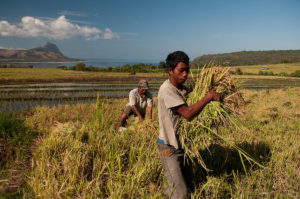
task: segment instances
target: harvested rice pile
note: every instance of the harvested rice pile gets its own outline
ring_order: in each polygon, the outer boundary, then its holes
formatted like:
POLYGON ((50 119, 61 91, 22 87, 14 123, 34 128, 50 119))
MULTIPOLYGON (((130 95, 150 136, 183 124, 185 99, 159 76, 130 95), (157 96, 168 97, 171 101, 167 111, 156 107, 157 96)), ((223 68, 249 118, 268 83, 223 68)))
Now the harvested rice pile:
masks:
POLYGON ((227 144, 234 148, 248 160, 255 162, 250 155, 245 152, 219 135, 218 131, 218 127, 223 126, 235 126, 235 125, 231 118, 231 114, 238 114, 238 108, 244 104, 244 100, 234 80, 229 73, 229 68, 221 67, 204 67, 194 80, 194 88, 187 100, 188 105, 196 103, 208 93, 212 88, 216 87, 217 92, 221 93, 221 97, 222 103, 213 101, 206 105, 200 114, 190 122, 184 119, 181 119, 178 131, 181 145, 188 157, 193 160, 195 159, 205 168, 206 168, 205 164, 200 154, 199 149, 204 147, 208 147, 214 140, 221 140, 227 144))

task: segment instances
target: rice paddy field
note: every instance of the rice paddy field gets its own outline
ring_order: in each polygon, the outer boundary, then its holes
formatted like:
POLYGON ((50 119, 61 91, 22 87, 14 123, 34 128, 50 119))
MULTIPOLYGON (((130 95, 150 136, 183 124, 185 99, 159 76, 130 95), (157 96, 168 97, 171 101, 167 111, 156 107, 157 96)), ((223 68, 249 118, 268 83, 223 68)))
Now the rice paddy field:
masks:
MULTIPOLYGON (((136 87, 135 79, 123 81, 116 77, 116 81, 78 82, 29 82, 16 84, 12 82, 1 84, 0 99, 1 108, 0 121, 1 132, 0 145, 0 198, 166 198, 163 193, 163 188, 166 184, 156 146, 158 131, 157 98, 154 98, 153 120, 147 118, 139 125, 134 117, 130 118, 128 131, 119 132, 118 127, 120 116, 128 100, 126 96, 129 90, 136 87)), ((218 136, 208 136, 199 131, 200 144, 197 149, 203 161, 205 168, 200 164, 193 164, 188 181, 190 185, 189 198, 299 198, 300 186, 300 94, 299 81, 292 79, 273 81, 246 78, 240 80, 239 90, 245 101, 239 108, 238 114, 229 113, 232 121, 236 127, 232 128, 231 123, 220 123, 212 128, 218 130, 218 136), (236 150, 235 146, 250 155, 254 161, 248 159, 236 150), (220 136, 227 141, 223 141, 220 136)), ((147 75, 154 96, 165 77, 154 78, 147 75)), ((187 158, 187 163, 193 159, 187 158)))
MULTIPOLYGON (((55 79, 43 78, 48 72, 48 69, 41 69, 44 70, 43 75, 33 74, 35 78, 20 79, 16 78, 14 79, 0 78, 0 82, 3 81, 0 85, 0 111, 10 112, 17 111, 24 109, 29 109, 33 107, 46 105, 51 106, 62 104, 91 103, 95 103, 97 98, 97 97, 114 99, 127 97, 130 90, 136 88, 138 80, 143 78, 148 80, 150 85, 150 90, 153 95, 156 95, 160 86, 167 76, 154 74, 153 76, 142 74, 138 74, 134 76, 124 74, 121 76, 110 76, 110 73, 96 73, 99 76, 86 76, 94 73, 85 72, 83 76, 79 75, 84 72, 78 72, 77 76, 65 77, 59 78, 54 74, 55 79), (39 79, 36 77, 42 77, 39 79)), ((254 90, 288 88, 300 88, 300 78, 269 77, 259 78, 248 76, 235 78, 241 88, 254 90)), ((67 71, 71 74, 76 73, 75 71, 67 71)), ((51 69, 52 72, 58 69, 51 69)), ((28 77, 32 77, 30 74, 28 77)), ((52 73, 50 73, 49 78, 52 73)))
POLYGON ((258 65, 242 66, 238 66, 232 67, 232 70, 235 70, 236 68, 240 68, 243 73, 249 73, 258 74, 260 70, 261 71, 271 71, 276 74, 283 73, 283 72, 289 74, 294 72, 300 68, 300 63, 288 63, 290 64, 285 63, 283 64, 270 64, 258 65), (265 67, 269 69, 265 70, 262 68, 265 67))

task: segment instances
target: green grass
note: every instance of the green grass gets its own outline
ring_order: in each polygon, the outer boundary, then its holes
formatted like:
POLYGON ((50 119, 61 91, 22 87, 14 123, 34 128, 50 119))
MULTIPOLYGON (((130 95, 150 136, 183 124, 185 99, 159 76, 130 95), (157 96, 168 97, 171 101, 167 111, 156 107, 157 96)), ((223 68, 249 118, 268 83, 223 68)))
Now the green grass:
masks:
MULTIPOLYGON (((87 72, 79 71, 65 70, 53 68, 0 68, 0 79, 6 80, 13 79, 48 79, 53 80, 57 79, 80 78, 78 79, 85 78, 95 78, 112 77, 116 78, 116 77, 120 78, 121 77, 131 77, 132 75, 128 73, 112 72, 87 72)), ((167 73, 136 73, 134 76, 141 77, 158 77, 167 76, 167 73)))
MULTIPOLYGON (((40 133, 39 144, 32 157, 32 167, 27 173, 26 188, 23 193, 23 197, 52 198, 163 198, 162 187, 166 184, 156 147, 156 141, 158 134, 157 108, 154 107, 153 121, 145 120, 143 125, 135 124, 134 117, 129 120, 130 125, 129 131, 117 132, 117 124, 127 100, 112 100, 100 101, 96 104, 81 104, 69 106, 47 107, 39 107, 29 112, 20 113, 17 119, 24 120, 23 126, 40 133)), ((234 122, 242 129, 238 131, 229 131, 226 126, 221 127, 221 135, 246 151, 266 167, 262 168, 245 160, 243 165, 236 150, 219 140, 210 140, 208 146, 199 149, 207 167, 212 171, 207 173, 202 167, 194 168, 194 177, 189 180, 195 184, 190 194, 191 198, 298 198, 300 188, 299 182, 300 136, 300 88, 293 89, 262 91, 242 91, 247 104, 244 108, 242 114, 234 118, 234 122)), ((157 105, 156 98, 153 105, 157 105)))
POLYGON ((25 178, 25 174, 29 169, 29 160, 32 155, 31 151, 34 141, 38 134, 35 130, 27 127, 24 119, 20 119, 13 115, 9 115, 4 113, 0 113, 0 178, 0 197, 11 198, 16 198, 24 194, 22 188, 21 188, 24 183, 25 178), (6 192, 12 192, 10 193, 4 193, 6 192))
MULTIPOLYGON (((29 79, 33 80, 35 79, 44 80, 71 79, 88 79, 108 77, 116 78, 136 77, 166 77, 169 75, 166 73, 150 73, 152 72, 146 73, 137 73, 134 75, 130 75, 129 72, 122 73, 120 72, 85 72, 81 71, 65 70, 53 68, 0 68, 0 80, 12 80, 29 79)), ((300 63, 293 63, 291 64, 273 64, 267 65, 270 69, 267 71, 271 71, 276 74, 286 72, 284 73, 290 74, 296 71, 296 70, 300 70, 300 63)), ((248 73, 257 74, 261 70, 263 65, 250 65, 248 66, 237 66, 231 67, 234 72, 237 67, 241 69, 243 73, 248 73)), ((192 73, 198 70, 196 69, 191 69, 192 73)))
POLYGON ((296 70, 300 70, 300 63, 291 63, 289 64, 270 64, 256 65, 238 66, 231 67, 233 71, 234 70, 237 68, 240 68, 243 73, 251 73, 258 74, 259 71, 263 71, 262 68, 263 66, 267 66, 269 69, 265 71, 271 71, 276 74, 282 73, 284 72, 288 74, 290 74, 296 71, 296 70))
MULTIPOLYGON (((274 79, 287 78, 293 78, 288 76, 298 70, 300 70, 300 63, 291 63, 289 64, 272 64, 256 65, 234 66, 230 66, 230 70, 235 73, 238 68, 239 68, 243 74, 244 75, 234 75, 235 78, 259 78, 257 79, 264 78, 270 78, 274 79), (266 72, 272 72, 275 74, 272 76, 260 75, 258 75, 259 71, 266 72), (266 70, 262 70, 262 66, 266 66, 270 69, 266 70), (278 74, 282 74, 284 73, 287 75, 278 76, 274 76, 274 75, 278 74)), ((194 68, 190 70, 194 73, 195 73, 199 70, 195 68, 194 68)))
MULTIPOLYGON (((155 141, 156 135, 147 133, 137 136, 136 132, 132 130, 123 133, 119 133, 115 130, 117 126, 115 125, 116 119, 115 107, 111 106, 108 101, 103 101, 88 108, 90 112, 88 121, 73 123, 68 122, 62 123, 56 123, 51 129, 49 136, 41 142, 40 147, 36 152, 35 157, 35 168, 33 171, 33 178, 29 183, 36 195, 43 197, 74 197, 91 198, 124 197, 145 198, 148 194, 148 186, 151 182, 156 183, 160 177, 160 172, 156 172, 161 170, 159 162, 156 158, 155 141)), ((49 122, 49 118, 41 120, 49 122)), ((118 117, 122 113, 118 110, 118 117)), ((126 105, 123 101, 121 105, 126 105)))
POLYGON ((25 121, 17 118, 13 115, 9 115, 2 113, 0 113, 0 137, 5 144, 4 143, 5 152, 6 152, 2 158, 1 165, 1 167, 6 167, 7 165, 5 163, 11 160, 23 161, 26 157, 26 146, 27 146, 32 143, 33 139, 37 136, 37 133, 32 129, 30 129, 24 125, 25 121))

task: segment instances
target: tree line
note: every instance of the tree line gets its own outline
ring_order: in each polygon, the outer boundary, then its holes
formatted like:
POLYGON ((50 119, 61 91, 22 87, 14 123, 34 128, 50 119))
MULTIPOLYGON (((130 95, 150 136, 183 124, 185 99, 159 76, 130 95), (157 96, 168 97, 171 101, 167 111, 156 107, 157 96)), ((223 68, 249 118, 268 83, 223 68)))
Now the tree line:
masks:
POLYGON ((157 72, 162 72, 166 71, 166 66, 165 62, 161 61, 158 65, 146 64, 142 63, 130 65, 131 64, 126 64, 122 66, 113 67, 111 66, 106 67, 102 68, 97 67, 93 66, 87 66, 82 62, 76 62, 78 63, 74 66, 58 66, 57 68, 63 69, 66 70, 85 71, 100 72, 128 72, 132 74, 134 74, 138 72, 140 73, 157 72))

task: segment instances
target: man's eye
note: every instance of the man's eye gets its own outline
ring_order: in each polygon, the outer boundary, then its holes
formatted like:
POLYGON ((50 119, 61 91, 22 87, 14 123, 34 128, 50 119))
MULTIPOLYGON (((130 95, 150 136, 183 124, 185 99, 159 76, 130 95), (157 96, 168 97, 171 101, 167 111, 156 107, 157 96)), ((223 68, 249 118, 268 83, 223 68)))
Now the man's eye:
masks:
POLYGON ((179 69, 180 73, 181 72, 187 71, 185 72, 189 73, 189 70, 187 69, 179 69))

